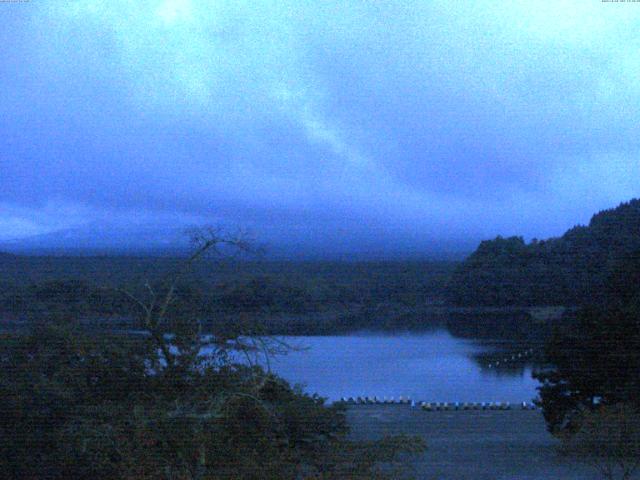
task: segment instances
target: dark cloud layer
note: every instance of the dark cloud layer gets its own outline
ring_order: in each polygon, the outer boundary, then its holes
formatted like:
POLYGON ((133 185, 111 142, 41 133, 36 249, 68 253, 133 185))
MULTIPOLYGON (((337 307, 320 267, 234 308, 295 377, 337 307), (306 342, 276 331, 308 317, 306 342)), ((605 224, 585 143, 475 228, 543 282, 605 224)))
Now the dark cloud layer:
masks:
POLYGON ((39 237, 55 244, 57 232, 87 232, 101 224, 103 245, 117 244, 123 232, 158 231, 158 237, 189 224, 222 223, 247 226, 281 252, 408 252, 469 248, 482 237, 515 234, 536 237, 556 235, 599 210, 640 194, 640 138, 637 134, 640 104, 639 8, 633 5, 575 1, 532 2, 301 2, 162 0, 127 1, 81 0, 74 2, 0 3, 1 40, 7 47, 0 68, 0 241, 39 237))

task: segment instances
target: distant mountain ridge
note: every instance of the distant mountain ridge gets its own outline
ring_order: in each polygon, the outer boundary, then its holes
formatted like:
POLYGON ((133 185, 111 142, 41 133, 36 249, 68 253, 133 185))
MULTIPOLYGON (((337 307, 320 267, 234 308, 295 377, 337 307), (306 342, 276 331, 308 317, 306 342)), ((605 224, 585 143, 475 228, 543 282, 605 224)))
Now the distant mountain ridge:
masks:
POLYGON ((522 237, 498 238, 481 242, 475 252, 466 259, 452 275, 447 290, 448 300, 451 304, 469 306, 473 305, 494 306, 519 305, 572 305, 595 302, 607 291, 609 278, 614 271, 630 261, 637 261, 640 257, 640 199, 633 199, 614 208, 601 211, 593 216, 588 226, 576 226, 567 231, 562 237, 539 241, 535 240, 527 244, 522 237))
POLYGON ((20 254, 37 255, 84 255, 153 254, 169 255, 182 254, 188 250, 189 244, 184 228, 153 225, 141 225, 130 227, 111 225, 89 225, 83 227, 67 229, 50 233, 35 235, 30 237, 0 242, 0 252, 7 251, 20 254))
MULTIPOLYGON (((181 225, 177 226, 160 224, 132 225, 90 224, 78 227, 17 239, 0 241, 0 250, 24 255, 65 256, 123 255, 130 256, 183 256, 193 248, 185 231, 196 225, 181 225)), ((322 238, 306 241, 282 236, 285 232, 266 234, 248 229, 259 245, 266 247, 265 259, 304 261, 308 260, 331 261, 401 261, 412 260, 421 261, 430 260, 459 261, 466 257, 476 244, 471 241, 447 241, 435 239, 425 239, 420 245, 408 242, 404 244, 379 242, 359 243, 357 239, 338 245, 330 239, 322 238)), ((232 234, 235 229, 232 225, 229 230, 232 234)))

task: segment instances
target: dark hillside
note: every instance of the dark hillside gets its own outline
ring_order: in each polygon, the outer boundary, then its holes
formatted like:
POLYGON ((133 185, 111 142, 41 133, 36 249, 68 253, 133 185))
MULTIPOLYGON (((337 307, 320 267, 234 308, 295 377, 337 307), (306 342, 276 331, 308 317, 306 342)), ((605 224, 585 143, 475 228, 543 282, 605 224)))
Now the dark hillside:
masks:
POLYGON ((640 253, 640 199, 634 199, 615 208, 602 211, 593 216, 588 226, 577 226, 567 231, 562 237, 539 241, 535 240, 527 244, 522 237, 498 238, 490 241, 483 241, 474 253, 458 267, 452 277, 447 290, 448 299, 452 304, 468 306, 472 305, 495 306, 518 305, 574 305, 599 301, 606 290, 605 285, 613 272, 640 253))

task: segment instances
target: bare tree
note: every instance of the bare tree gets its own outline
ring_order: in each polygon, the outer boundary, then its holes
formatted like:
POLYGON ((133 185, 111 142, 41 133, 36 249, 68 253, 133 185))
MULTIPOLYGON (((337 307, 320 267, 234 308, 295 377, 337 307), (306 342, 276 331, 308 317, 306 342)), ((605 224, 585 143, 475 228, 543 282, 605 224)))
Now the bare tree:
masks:
MULTIPOLYGON (((174 400, 172 409, 167 417, 192 422, 203 432, 208 422, 215 418, 222 418, 230 401, 244 398, 250 401, 266 415, 271 415, 270 410, 260 398, 260 392, 270 379, 269 356, 289 350, 289 346, 283 341, 275 337, 260 335, 246 322, 238 327, 231 335, 214 331, 203 335, 203 315, 209 313, 197 304, 203 300, 187 296, 181 290, 181 284, 194 270, 196 265, 206 259, 227 259, 249 254, 254 255, 262 253, 247 233, 241 231, 231 234, 217 228, 208 227, 189 230, 192 249, 190 254, 171 271, 156 282, 146 280, 141 294, 128 290, 121 290, 138 308, 141 328, 149 337, 156 352, 151 352, 152 368, 157 371, 180 374, 188 370, 211 366, 210 358, 218 358, 224 366, 234 363, 226 354, 231 351, 240 353, 252 374, 251 391, 228 389, 212 392, 206 400, 195 403, 189 399, 174 400), (266 372, 261 368, 250 368, 260 364, 260 358, 266 363, 266 372), (200 354, 204 351, 209 353, 204 356, 200 354)), ((185 478, 199 479, 203 477, 207 462, 205 441, 198 446, 198 454, 193 458, 182 460, 189 474, 185 478)))
POLYGON ((277 353, 283 353, 289 350, 289 346, 281 339, 262 335, 255 326, 245 322, 236 329, 231 337, 215 331, 208 335, 203 335, 202 326, 204 313, 197 304, 198 300, 181 298, 180 285, 194 270, 195 266, 206 259, 225 259, 236 258, 243 255, 259 255, 262 250, 245 231, 230 233, 216 227, 192 228, 187 232, 190 238, 192 249, 188 256, 175 268, 156 282, 145 280, 143 293, 135 293, 130 290, 121 290, 138 308, 141 328, 152 340, 159 353, 157 368, 191 367, 196 364, 199 353, 206 348, 215 356, 223 355, 232 350, 241 353, 249 365, 257 364, 259 359, 263 360, 269 371, 269 357, 277 353))

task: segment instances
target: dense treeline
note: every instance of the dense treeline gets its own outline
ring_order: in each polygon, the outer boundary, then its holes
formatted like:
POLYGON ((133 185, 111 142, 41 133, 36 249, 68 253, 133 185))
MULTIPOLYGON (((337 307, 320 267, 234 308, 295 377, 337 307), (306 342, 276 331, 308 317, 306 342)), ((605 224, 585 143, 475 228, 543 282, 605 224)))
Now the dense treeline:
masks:
POLYGON ((613 209, 602 211, 593 216, 588 226, 576 226, 565 233, 562 237, 539 241, 534 239, 528 245, 522 237, 498 238, 491 241, 483 241, 474 253, 457 268, 450 281, 447 290, 448 301, 457 305, 476 305, 493 306, 516 305, 578 305, 600 301, 610 275, 616 268, 629 262, 640 254, 640 200, 634 199, 613 209))
MULTIPOLYGON (((250 260, 239 261, 219 260, 204 261, 193 270, 192 277, 204 288, 222 287, 231 296, 235 295, 234 290, 253 287, 261 288, 261 284, 268 283, 270 288, 281 289, 301 289, 310 300, 318 303, 360 301, 376 298, 407 302, 423 302, 425 298, 442 297, 447 278, 456 266, 456 262, 442 261, 377 261, 365 262, 297 261, 250 260)), ((93 285, 119 287, 126 285, 139 285, 141 281, 152 281, 174 270, 185 259, 177 257, 93 256, 28 256, 0 254, 0 287, 29 286, 55 281, 77 281, 93 285)))
MULTIPOLYGON (((326 334, 366 328, 386 329, 418 327, 422 321, 421 308, 428 303, 437 303, 444 296, 444 286, 455 264, 446 262, 332 263, 239 262, 200 266, 179 284, 183 294, 197 299, 204 326, 211 330, 211 323, 236 322, 239 314, 261 325, 263 333, 290 334, 326 334)), ((103 258, 37 257, 13 257, 0 262, 0 269, 16 271, 16 276, 0 287, 0 311, 6 318, 25 319, 60 318, 66 316, 127 326, 125 317, 131 310, 130 300, 122 291, 127 290, 140 293, 146 280, 158 278, 175 263, 175 259, 114 258, 110 267, 103 258)))
POLYGON ((558 324, 545 349, 546 366, 533 375, 540 381, 539 399, 549 431, 563 440, 566 450, 585 456, 605 474, 605 478, 632 478, 631 473, 640 466, 640 257, 636 256, 614 270, 608 278, 597 303, 582 306, 573 321, 558 324), (620 477, 613 475, 617 471, 620 477))

